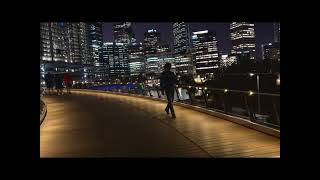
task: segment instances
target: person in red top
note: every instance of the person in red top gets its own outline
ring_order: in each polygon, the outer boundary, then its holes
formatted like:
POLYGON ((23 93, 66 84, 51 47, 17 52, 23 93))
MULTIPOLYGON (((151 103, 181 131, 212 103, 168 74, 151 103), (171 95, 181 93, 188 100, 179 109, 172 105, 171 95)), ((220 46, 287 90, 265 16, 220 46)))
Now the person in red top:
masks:
POLYGON ((73 80, 70 74, 68 73, 67 72, 64 76, 64 84, 66 85, 67 93, 71 94, 71 92, 70 92, 73 82, 73 80))

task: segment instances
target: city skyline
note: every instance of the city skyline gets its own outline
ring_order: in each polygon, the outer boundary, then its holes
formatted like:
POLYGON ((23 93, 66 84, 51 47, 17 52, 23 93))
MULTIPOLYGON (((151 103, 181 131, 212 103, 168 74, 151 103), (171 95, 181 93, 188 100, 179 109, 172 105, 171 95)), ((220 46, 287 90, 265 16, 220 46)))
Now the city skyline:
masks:
POLYGON ((73 23, 48 22, 41 23, 40 30, 40 63, 41 75, 43 79, 47 71, 66 72, 71 72, 76 75, 78 80, 85 82, 111 80, 118 77, 130 79, 130 75, 146 78, 158 78, 163 68, 164 63, 171 62, 174 73, 191 75, 207 79, 213 79, 215 74, 229 71, 239 71, 235 68, 241 67, 241 71, 251 71, 250 67, 243 67, 250 58, 250 63, 257 65, 255 70, 272 72, 280 62, 280 46, 278 46, 276 41, 280 41, 280 26, 275 23, 259 23, 265 26, 271 26, 270 31, 263 28, 257 23, 247 22, 234 22, 229 24, 219 23, 187 23, 183 22, 171 23, 146 23, 116 22, 110 23, 110 28, 111 34, 106 34, 105 31, 106 24, 102 22, 92 23, 79 22, 73 23), (135 49, 134 44, 141 44, 142 48, 135 49), (259 33, 262 28, 265 34, 259 33), (262 51, 262 54, 256 54, 257 51, 262 51), (220 36, 224 33, 224 38, 220 36), (261 42, 261 37, 265 38, 261 42), (233 63, 238 64, 233 67, 233 63), (263 63, 258 62, 260 59, 263 63), (264 70, 260 65, 264 66, 264 70), (129 46, 131 49, 129 53, 129 46))
MULTIPOLYGON (((215 31, 219 45, 219 51, 225 54, 230 54, 232 47, 230 35, 230 30, 229 28, 230 22, 222 23, 209 23, 207 22, 199 23, 187 22, 190 26, 190 32, 204 30, 215 31)), ((155 29, 161 33, 161 39, 167 41, 172 45, 173 41, 172 22, 165 23, 163 22, 132 22, 132 28, 136 38, 137 42, 143 42, 144 34, 149 29, 155 29)), ((274 33, 273 24, 272 22, 268 23, 255 23, 256 45, 256 56, 260 60, 262 56, 261 47, 262 44, 273 42, 274 38, 273 33, 274 33)), ((113 33, 113 24, 118 22, 104 22, 103 25, 103 42, 109 42, 114 40, 113 33)))

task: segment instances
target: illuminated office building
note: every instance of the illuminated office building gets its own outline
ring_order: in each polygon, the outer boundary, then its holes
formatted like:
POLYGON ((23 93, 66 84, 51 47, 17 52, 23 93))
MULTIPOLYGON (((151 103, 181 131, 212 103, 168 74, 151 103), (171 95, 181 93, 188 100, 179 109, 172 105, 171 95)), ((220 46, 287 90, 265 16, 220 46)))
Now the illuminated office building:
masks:
POLYGON ((279 42, 280 44, 280 23, 273 23, 274 33, 273 31, 274 38, 274 42, 279 42))
POLYGON ((144 33, 144 49, 145 55, 152 54, 156 54, 157 52, 157 46, 161 39, 160 35, 159 31, 158 33, 155 29, 151 29, 144 33))
POLYGON ((156 47, 156 53, 154 54, 147 54, 146 57, 146 72, 148 77, 150 74, 155 75, 155 77, 161 76, 160 75, 163 70, 163 67, 165 63, 171 63, 171 69, 174 73, 176 69, 175 63, 175 59, 169 44, 166 42, 159 42, 157 46, 156 47))
POLYGON ((103 44, 103 57, 105 61, 109 64, 109 74, 112 79, 117 78, 124 77, 128 77, 130 72, 129 71, 128 52, 127 46, 125 44, 121 43, 109 42, 107 42, 103 44))
POLYGON ((147 77, 158 78, 163 71, 164 64, 168 62, 169 63, 171 63, 172 67, 171 66, 171 71, 176 72, 175 59, 172 53, 170 52, 171 53, 166 53, 153 55, 153 54, 146 55, 146 71, 147 77))
POLYGON ((193 74, 194 72, 194 66, 192 62, 192 56, 190 51, 191 43, 190 33, 188 24, 184 22, 177 22, 173 23, 173 44, 176 67, 176 70, 178 74, 193 74))
POLYGON ((234 56, 230 56, 227 54, 221 54, 220 59, 220 64, 221 68, 227 68, 229 66, 234 65, 232 64, 236 63, 236 57, 234 56))
POLYGON ((49 23, 40 23, 40 61, 51 62, 69 62, 70 59, 68 50, 68 44, 67 33, 68 33, 66 24, 64 23, 53 22, 51 23, 47 22, 49 23))
POLYGON ((185 54, 187 55, 175 56, 175 62, 176 70, 177 74, 195 74, 195 71, 194 66, 192 62, 192 55, 190 54, 185 54))
POLYGON ((104 61, 103 56, 103 37, 102 26, 102 22, 96 22, 94 23, 89 23, 90 33, 90 39, 91 43, 90 45, 92 50, 92 54, 94 65, 94 67, 91 67, 90 70, 94 72, 95 79, 97 80, 104 81, 108 74, 108 64, 104 61))
POLYGON ((264 44, 260 45, 262 46, 262 54, 263 60, 270 60, 272 62, 280 61, 280 44, 279 42, 275 42, 273 43, 264 44))
POLYGON ((219 67, 220 62, 219 64, 218 50, 216 37, 215 33, 210 32, 207 30, 203 30, 205 31, 201 31, 193 32, 192 39, 193 49, 193 53, 196 69, 196 73, 202 77, 209 78, 211 78, 215 72, 219 67))
POLYGON ((83 80, 83 70, 85 66, 92 66, 93 64, 92 49, 90 45, 91 44, 90 39, 89 27, 87 23, 80 23, 48 22, 41 22, 40 25, 40 69, 44 69, 43 72, 42 77, 44 76, 45 72, 49 71, 64 72, 71 72, 74 78, 74 79, 83 80))
POLYGON ((173 23, 173 38, 174 54, 177 55, 185 55, 188 51, 190 47, 190 41, 189 28, 187 24, 183 22, 177 22, 173 23))
POLYGON ((125 45, 129 45, 127 44, 134 43, 136 41, 135 36, 132 29, 132 24, 129 22, 120 22, 122 23, 118 23, 114 24, 113 28, 114 34, 114 41, 117 43, 123 43, 125 45))
POLYGON ((171 51, 170 44, 166 42, 162 41, 164 42, 158 42, 157 46, 156 47, 156 52, 157 54, 166 53, 171 53, 171 51))
POLYGON ((231 54, 237 56, 238 60, 238 61, 242 61, 242 59, 246 59, 255 60, 255 34, 254 25, 253 23, 245 22, 232 22, 230 25, 230 31, 231 35, 232 47, 231 54))
POLYGON ((134 76, 143 75, 145 72, 145 60, 142 43, 133 43, 128 46, 128 54, 129 64, 130 76, 134 76))

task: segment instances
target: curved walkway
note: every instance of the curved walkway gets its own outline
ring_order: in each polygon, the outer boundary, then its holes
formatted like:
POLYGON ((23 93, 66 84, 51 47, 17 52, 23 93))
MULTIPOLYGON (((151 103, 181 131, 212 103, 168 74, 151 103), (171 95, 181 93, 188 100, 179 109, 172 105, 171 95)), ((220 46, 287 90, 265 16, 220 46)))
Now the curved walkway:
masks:
POLYGON ((42 98, 47 103, 47 115, 44 121, 40 127, 40 157, 156 157, 267 157, 280 157, 280 139, 210 115, 193 110, 178 106, 175 107, 177 118, 174 120, 164 112, 165 103, 142 98, 106 93, 83 91, 74 91, 72 95, 56 96, 46 96, 42 98))

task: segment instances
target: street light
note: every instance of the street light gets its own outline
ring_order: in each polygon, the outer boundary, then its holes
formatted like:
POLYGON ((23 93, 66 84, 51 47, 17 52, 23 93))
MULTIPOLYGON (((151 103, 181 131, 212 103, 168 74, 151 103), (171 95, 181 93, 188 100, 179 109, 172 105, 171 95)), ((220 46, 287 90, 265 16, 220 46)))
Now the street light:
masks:
POLYGON ((276 83, 279 87, 280 85, 280 74, 279 73, 277 80, 276 78, 276 83))
MULTIPOLYGON (((257 86, 258 98, 258 113, 262 112, 261 111, 260 100, 260 96, 259 91, 260 93, 259 79, 259 74, 256 74, 256 78, 257 77, 256 81, 257 83, 256 82, 257 86)), ((255 75, 254 73, 250 73, 249 76, 252 77, 255 75)))
POLYGON ((249 91, 249 96, 250 96, 254 94, 253 91, 249 91))

